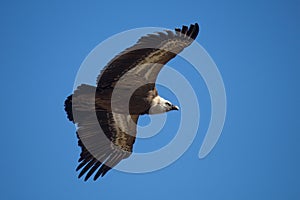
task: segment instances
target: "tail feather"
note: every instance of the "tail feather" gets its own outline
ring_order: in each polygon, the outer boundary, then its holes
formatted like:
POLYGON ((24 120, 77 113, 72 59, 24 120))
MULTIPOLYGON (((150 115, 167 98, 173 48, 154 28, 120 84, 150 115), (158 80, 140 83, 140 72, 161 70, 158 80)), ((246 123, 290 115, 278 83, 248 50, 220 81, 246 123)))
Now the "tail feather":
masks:
POLYGON ((74 114, 80 116, 80 114, 84 112, 88 112, 91 113, 91 111, 95 110, 95 99, 96 87, 84 84, 82 84, 76 89, 72 95, 68 96, 64 103, 65 109, 67 116, 68 119, 74 123, 76 123, 74 119, 74 114))
POLYGON ((74 123, 74 121, 72 109, 72 95, 70 95, 70 97, 69 95, 65 101, 64 107, 67 115, 67 118, 74 123))

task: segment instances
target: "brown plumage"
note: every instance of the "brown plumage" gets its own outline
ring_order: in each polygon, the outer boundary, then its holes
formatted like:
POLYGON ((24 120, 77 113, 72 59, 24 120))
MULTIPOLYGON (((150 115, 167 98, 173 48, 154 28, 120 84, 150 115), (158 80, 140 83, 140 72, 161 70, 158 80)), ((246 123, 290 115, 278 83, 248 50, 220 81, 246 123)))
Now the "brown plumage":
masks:
POLYGON ((165 64, 173 58, 185 48, 190 45, 197 36, 199 31, 199 27, 197 23, 188 27, 184 26, 180 29, 175 29, 175 32, 168 31, 151 34, 141 37, 135 45, 125 50, 110 61, 100 74, 97 80, 97 87, 82 84, 65 100, 65 109, 68 119, 77 125, 77 130, 78 144, 81 148, 81 152, 79 160, 79 164, 76 170, 80 170, 79 177, 86 175, 84 180, 88 180, 94 173, 94 181, 100 176, 104 176, 107 172, 121 161, 131 155, 136 134, 136 126, 139 115, 160 113, 178 109, 178 107, 173 105, 168 101, 158 96, 155 86, 155 82, 159 72, 165 64))

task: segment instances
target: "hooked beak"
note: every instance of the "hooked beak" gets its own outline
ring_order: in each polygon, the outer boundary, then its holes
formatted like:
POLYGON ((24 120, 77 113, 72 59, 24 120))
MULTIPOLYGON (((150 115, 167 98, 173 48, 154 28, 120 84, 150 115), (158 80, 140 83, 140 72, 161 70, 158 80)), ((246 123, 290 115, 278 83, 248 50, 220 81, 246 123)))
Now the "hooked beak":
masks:
POLYGON ((171 110, 179 110, 179 107, 177 106, 172 105, 171 110))

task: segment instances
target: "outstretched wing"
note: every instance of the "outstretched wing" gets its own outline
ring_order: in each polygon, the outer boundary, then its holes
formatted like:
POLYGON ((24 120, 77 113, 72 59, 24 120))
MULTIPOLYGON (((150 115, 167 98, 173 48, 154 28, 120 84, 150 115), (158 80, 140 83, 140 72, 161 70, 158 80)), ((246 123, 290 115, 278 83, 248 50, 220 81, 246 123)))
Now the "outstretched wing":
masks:
POLYGON ((137 84, 140 86, 151 83, 155 83, 157 77, 159 72, 163 66, 165 64, 173 58, 185 48, 190 45, 197 36, 199 31, 199 27, 197 23, 190 25, 190 27, 184 26, 180 29, 175 29, 175 32, 167 30, 164 32, 159 32, 155 34, 151 34, 141 37, 135 45, 125 50, 110 61, 102 71, 98 78, 97 85, 99 89, 114 88, 117 83, 122 87, 130 88, 136 86, 137 84))
POLYGON ((96 87, 85 85, 81 85, 74 93, 71 97, 70 95, 65 102, 65 109, 70 120, 77 124, 78 129, 77 130, 78 144, 81 148, 81 152, 79 160, 79 164, 76 170, 80 170, 79 178, 86 174, 84 181, 88 180, 95 172, 94 179, 95 181, 99 176, 103 176, 123 159, 127 158, 132 152, 133 145, 135 141, 136 131, 136 125, 139 115, 129 115, 113 113, 97 107, 95 96, 96 87))

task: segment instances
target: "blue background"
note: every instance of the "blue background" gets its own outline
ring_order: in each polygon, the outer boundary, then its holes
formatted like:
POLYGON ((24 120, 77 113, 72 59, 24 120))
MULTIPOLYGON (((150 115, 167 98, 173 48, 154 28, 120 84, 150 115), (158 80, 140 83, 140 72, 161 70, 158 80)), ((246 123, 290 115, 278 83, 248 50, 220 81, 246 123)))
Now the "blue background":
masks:
MULTIPOLYGON (((97 1, 0 1, 0 44, 1 49, 0 70, 1 96, 0 100, 1 120, 1 165, 0 169, 1 185, 0 199, 169 199, 300 199, 300 165, 299 106, 300 28, 300 1, 216 1, 187 1, 111 1, 104 3, 97 1), (202 160, 198 160, 198 153, 209 118, 209 109, 204 108, 209 104, 209 98, 203 81, 199 79, 200 96, 203 96, 204 121, 196 138, 189 150, 178 160, 170 166, 155 172, 144 174, 128 174, 112 170, 102 179, 96 182, 79 180, 75 171, 79 154, 74 125, 67 121, 63 108, 63 101, 71 92, 75 77, 81 63, 86 56, 97 44, 116 33, 138 27, 152 26, 172 28, 198 21, 201 27, 201 32, 197 40, 210 54, 218 66, 225 84, 228 102, 226 123, 219 141, 209 156, 202 160)), ((168 129, 164 130, 167 139, 177 129, 168 122, 168 129)), ((171 65, 178 67, 184 62, 176 58, 171 65)), ((163 96, 173 96, 170 92, 162 88, 163 96)), ((141 151, 146 151, 141 144, 136 146, 141 151)), ((176 117, 176 113, 170 113, 171 117, 176 117)))

